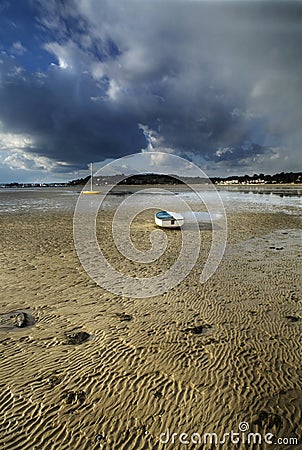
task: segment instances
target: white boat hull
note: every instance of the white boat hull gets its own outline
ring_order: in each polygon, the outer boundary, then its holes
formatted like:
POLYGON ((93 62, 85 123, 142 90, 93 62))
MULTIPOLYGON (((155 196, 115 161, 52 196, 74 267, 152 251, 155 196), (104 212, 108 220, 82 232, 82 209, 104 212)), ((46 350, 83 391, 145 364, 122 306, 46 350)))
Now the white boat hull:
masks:
POLYGON ((180 228, 184 223, 184 217, 177 213, 176 213, 160 212, 155 214, 155 224, 160 227, 165 228, 173 228, 171 229, 180 228), (161 214, 164 215, 163 213, 167 213, 166 217, 158 217, 158 215, 160 216, 161 214))

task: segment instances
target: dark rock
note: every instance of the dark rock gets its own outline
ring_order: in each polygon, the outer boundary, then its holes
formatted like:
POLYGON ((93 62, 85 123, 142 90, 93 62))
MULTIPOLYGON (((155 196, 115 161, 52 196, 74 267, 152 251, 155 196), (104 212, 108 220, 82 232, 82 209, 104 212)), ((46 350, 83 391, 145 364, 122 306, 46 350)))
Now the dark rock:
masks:
POLYGON ((154 397, 157 398, 162 398, 163 395, 161 391, 157 391, 154 393, 154 397))
POLYGON ((75 402, 76 400, 76 393, 73 391, 68 391, 64 392, 62 397, 64 398, 62 399, 65 399, 67 404, 71 404, 75 402))
POLYGON ((90 336, 87 332, 79 331, 81 332, 74 333, 67 335, 66 334, 67 340, 67 344, 72 345, 82 344, 83 343, 87 341, 90 337, 90 336))
POLYGON ((206 325, 201 325, 190 327, 184 330, 186 332, 194 334, 201 334, 207 329, 212 328, 212 325, 204 324, 206 325))
POLYGON ((50 384, 50 388, 54 388, 56 385, 60 384, 62 380, 58 377, 54 375, 51 375, 48 379, 48 381, 47 379, 49 386, 50 384))
POLYGON ((277 429, 278 432, 281 429, 282 425, 282 417, 274 413, 267 412, 265 411, 261 411, 259 415, 257 420, 255 422, 256 425, 260 425, 258 426, 263 429, 266 428, 271 430, 273 428, 277 429))
POLYGON ((202 326, 197 326, 193 327, 190 329, 188 329, 188 331, 194 334, 201 334, 203 332, 204 328, 204 326, 200 325, 202 326))
POLYGON ((86 396, 86 395, 84 391, 81 391, 77 392, 77 401, 81 404, 85 402, 86 396))
POLYGON ((117 313, 117 315, 120 319, 122 321, 132 321, 133 319, 134 318, 130 315, 123 312, 124 313, 117 313))
POLYGON ((22 328, 26 326, 27 324, 27 314, 23 312, 19 312, 11 316, 11 320, 14 326, 19 327, 17 328, 22 328))
MULTIPOLYGON (((204 345, 208 345, 220 343, 218 342, 220 341, 214 338, 210 338, 208 339, 207 339, 205 343, 204 344, 204 345)), ((222 342, 221 340, 220 342, 222 342)))
POLYGON ((296 322, 302 320, 298 317, 292 316, 291 315, 288 315, 284 317, 289 320, 291 322, 296 322))
POLYGON ((29 309, 23 310, 19 309, 21 310, 17 310, 2 314, 0 314, 0 330, 7 331, 15 331, 16 329, 20 329, 31 326, 35 324, 35 320, 31 313, 29 309))
POLYGON ((79 392, 73 391, 66 391, 62 393, 62 398, 65 399, 66 403, 69 404, 79 403, 80 404, 84 403, 85 399, 86 399, 86 395, 84 391, 77 391, 79 392))

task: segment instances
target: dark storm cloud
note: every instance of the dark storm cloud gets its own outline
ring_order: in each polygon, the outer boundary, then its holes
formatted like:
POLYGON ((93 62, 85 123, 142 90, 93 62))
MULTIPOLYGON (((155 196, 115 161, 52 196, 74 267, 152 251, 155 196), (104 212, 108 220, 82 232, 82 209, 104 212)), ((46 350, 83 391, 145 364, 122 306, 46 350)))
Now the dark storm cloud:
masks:
MULTIPOLYGON (((0 67, 0 118, 3 132, 30 136, 30 144, 22 146, 22 151, 32 155, 45 157, 56 163, 51 170, 70 170, 84 165, 88 160, 104 160, 140 151, 149 144, 149 149, 166 149, 197 160, 201 157, 207 162, 209 168, 220 171, 239 168, 249 172, 261 171, 296 170, 300 158, 302 95, 301 82, 302 6, 300 2, 242 1, 129 1, 114 2, 87 0, 60 2, 55 0, 47 2, 33 1, 41 50, 47 53, 49 60, 47 71, 29 73, 19 67, 17 55, 3 55, 0 67)), ((23 58, 30 54, 25 42, 20 42, 24 48, 23 58)), ((16 34, 11 45, 20 41, 16 34)))
POLYGON ((142 148, 145 144, 145 140, 137 125, 136 118, 129 111, 115 108, 106 99, 93 97, 96 93, 100 94, 100 89, 96 89, 95 84, 88 74, 75 75, 66 70, 62 70, 56 66, 52 66, 48 71, 47 76, 41 78, 22 74, 10 76, 2 80, 0 91, 0 115, 2 123, 5 129, 22 135, 30 134, 34 143, 24 149, 34 154, 52 158, 56 161, 64 161, 69 164, 65 169, 84 167, 86 160, 105 159, 113 155, 120 156, 133 152, 133 148, 142 148))

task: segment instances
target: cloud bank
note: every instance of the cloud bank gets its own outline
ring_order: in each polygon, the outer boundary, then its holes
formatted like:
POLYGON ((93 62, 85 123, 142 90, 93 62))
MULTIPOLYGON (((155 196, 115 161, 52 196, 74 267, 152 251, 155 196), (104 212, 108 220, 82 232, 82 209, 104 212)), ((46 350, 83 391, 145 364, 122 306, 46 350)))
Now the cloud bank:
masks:
POLYGON ((195 162, 210 174, 234 174, 301 170, 301 150, 302 92, 301 85, 302 61, 300 57, 302 6, 300 2, 282 1, 187 1, 181 0, 123 1, 87 0, 51 1, 25 0, 21 9, 18 1, 7 1, 0 13, 3 43, 0 49, 0 152, 2 166, 58 173, 68 173, 86 168, 89 161, 102 161, 137 152, 155 150, 172 152, 195 162))

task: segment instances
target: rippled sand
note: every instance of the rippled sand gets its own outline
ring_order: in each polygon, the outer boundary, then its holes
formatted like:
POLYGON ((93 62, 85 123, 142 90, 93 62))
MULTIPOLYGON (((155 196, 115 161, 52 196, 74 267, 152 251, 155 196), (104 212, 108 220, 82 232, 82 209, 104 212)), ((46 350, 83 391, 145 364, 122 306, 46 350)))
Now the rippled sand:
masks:
MULTIPOLYGON (((83 270, 77 257, 73 243, 71 214, 34 213, 30 215, 7 215, 1 217, 1 290, 0 335, 1 366, 0 371, 0 448, 29 450, 54 449, 155 449, 202 448, 196 444, 179 444, 179 433, 187 433, 189 439, 193 433, 216 433, 221 440, 224 433, 237 432, 240 422, 247 422, 251 432, 271 433, 278 437, 296 437, 302 443, 301 332, 302 317, 301 300, 301 235, 298 229, 300 222, 293 216, 282 214, 233 214, 229 219, 229 242, 222 263, 212 278, 204 285, 199 284, 201 259, 189 276, 176 288, 162 296, 145 299, 124 298, 108 293, 94 283, 83 270), (34 318, 20 327, 13 317, 20 310, 34 318), (173 445, 170 436, 167 444, 158 442, 162 432, 167 439, 167 431, 178 434, 173 445)), ((171 230, 168 252, 164 262, 168 266, 177 255, 180 233, 171 230)), ((104 238, 102 244, 116 267, 124 267, 120 255, 110 247, 110 239, 104 238)), ((154 225, 147 218, 144 229, 134 229, 134 238, 147 239, 154 225)), ((99 235, 101 239, 109 233, 111 216, 109 211, 100 225, 99 235)), ((301 448, 284 444, 276 446, 263 443, 249 447, 241 442, 235 448, 301 448)), ((212 231, 204 229, 203 234, 204 249, 208 248, 212 231)), ((138 269, 149 277, 158 266, 138 269)), ((230 443, 221 448, 233 448, 230 443)))

